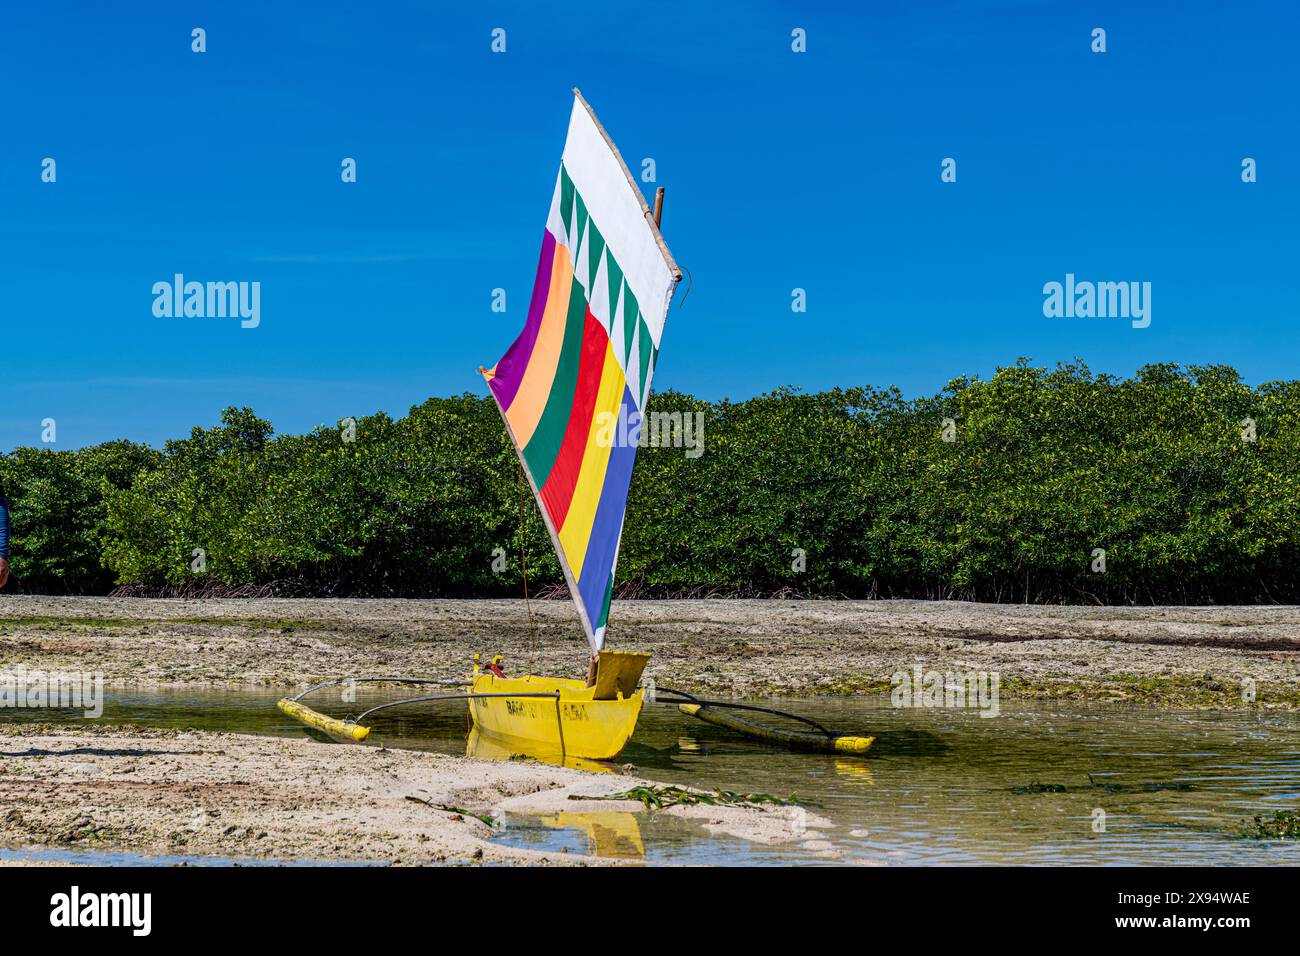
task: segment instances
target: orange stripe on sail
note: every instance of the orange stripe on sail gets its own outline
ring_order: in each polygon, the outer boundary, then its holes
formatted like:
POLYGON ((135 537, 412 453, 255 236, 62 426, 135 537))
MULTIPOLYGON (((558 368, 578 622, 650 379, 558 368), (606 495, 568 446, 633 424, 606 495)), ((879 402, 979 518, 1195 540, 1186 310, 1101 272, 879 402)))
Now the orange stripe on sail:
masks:
POLYGON ((531 438, 540 420, 550 394, 563 341, 573 277, 573 267, 567 246, 556 244, 550 287, 540 329, 520 385, 506 416, 519 447, 524 448, 531 438))

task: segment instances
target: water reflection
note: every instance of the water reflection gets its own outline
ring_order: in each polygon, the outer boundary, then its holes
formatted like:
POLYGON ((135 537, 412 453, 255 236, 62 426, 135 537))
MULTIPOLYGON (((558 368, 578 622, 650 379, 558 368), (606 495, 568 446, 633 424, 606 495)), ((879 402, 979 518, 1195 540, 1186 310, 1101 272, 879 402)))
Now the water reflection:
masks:
MULTIPOLYGON (((555 766, 562 766, 594 772, 607 773, 616 772, 616 767, 609 763, 563 754, 557 749, 552 750, 532 742, 501 739, 481 733, 477 727, 471 727, 466 742, 465 755, 476 759, 499 760, 531 760, 555 766)), ((401 741, 395 741, 394 746, 401 746, 401 741)))
MULTIPOLYGON (((1300 864, 1300 842, 1240 840, 1235 831, 1252 814, 1300 808, 1300 715, 1253 712, 1167 712, 1132 707, 1005 703, 997 719, 943 710, 894 710, 886 699, 809 699, 774 703, 838 728, 877 736, 867 758, 787 752, 744 740, 678 713, 676 706, 646 706, 633 739, 618 761, 644 777, 669 783, 798 797, 833 824, 822 836, 842 854, 838 862, 973 863, 1300 864)), ((253 690, 108 692, 104 722, 126 721, 174 727, 301 736, 309 732, 273 707, 282 689, 253 690)), ((515 748, 468 739, 465 707, 448 704, 382 712, 374 727, 373 743, 511 760, 515 748)), ((640 820, 641 840, 650 861, 749 863, 812 859, 799 847, 763 846, 716 838, 650 813, 640 820)), ((379 690, 362 690, 360 701, 319 700, 321 711, 342 717, 388 698, 379 690)), ((69 713, 2 710, 0 721, 81 721, 69 713)), ((588 831, 570 827, 571 852, 590 852, 588 831)))
POLYGON ((586 835, 589 842, 588 853, 595 856, 624 859, 645 859, 646 852, 637 815, 629 812, 597 812, 593 813, 565 813, 539 817, 539 822, 544 826, 557 829, 577 828, 586 835))

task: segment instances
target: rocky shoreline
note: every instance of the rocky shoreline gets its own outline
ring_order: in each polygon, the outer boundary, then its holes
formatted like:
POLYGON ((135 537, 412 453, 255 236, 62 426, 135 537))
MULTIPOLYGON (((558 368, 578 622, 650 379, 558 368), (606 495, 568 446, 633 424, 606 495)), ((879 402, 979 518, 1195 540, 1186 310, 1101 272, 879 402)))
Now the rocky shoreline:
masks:
MULTIPOLYGON (((1003 697, 1100 702, 1123 701, 1158 706, 1300 709, 1300 608, 1285 606, 1219 607, 1093 607, 913 601, 683 600, 615 602, 609 620, 612 646, 653 653, 646 674, 660 685, 730 697, 888 693, 893 673, 914 669, 997 672, 1003 697)), ((351 599, 160 599, 0 596, 0 666, 99 673, 108 687, 172 685, 301 687, 318 680, 359 673, 416 674, 456 681, 465 676, 474 652, 505 653, 507 670, 580 675, 586 672, 586 649, 569 602, 533 601, 534 637, 524 601, 351 599)))

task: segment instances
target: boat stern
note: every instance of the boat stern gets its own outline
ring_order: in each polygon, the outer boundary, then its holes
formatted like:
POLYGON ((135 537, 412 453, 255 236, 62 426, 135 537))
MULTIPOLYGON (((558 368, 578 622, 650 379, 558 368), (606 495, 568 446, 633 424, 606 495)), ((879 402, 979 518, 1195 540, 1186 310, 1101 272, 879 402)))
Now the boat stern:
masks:
POLYGON ((625 696, 620 692, 611 700, 596 699, 595 688, 587 686, 584 681, 528 675, 520 677, 500 677, 490 672, 481 672, 471 678, 469 711, 475 727, 482 734, 507 743, 521 752, 609 760, 618 756, 634 732, 644 699, 644 692, 638 689, 625 696), (477 696, 498 694, 511 696, 477 696))

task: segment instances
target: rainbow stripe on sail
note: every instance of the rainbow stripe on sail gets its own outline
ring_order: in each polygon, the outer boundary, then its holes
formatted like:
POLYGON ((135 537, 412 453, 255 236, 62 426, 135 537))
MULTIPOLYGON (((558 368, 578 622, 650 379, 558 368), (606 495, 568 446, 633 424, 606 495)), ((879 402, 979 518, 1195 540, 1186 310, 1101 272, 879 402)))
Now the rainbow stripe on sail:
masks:
POLYGON ((579 94, 575 102, 546 228, 527 319, 521 333, 493 369, 483 371, 536 495, 592 648, 599 651, 603 644, 627 497, 636 453, 637 427, 648 396, 667 310, 680 275, 648 213, 646 204, 614 147, 579 94))

